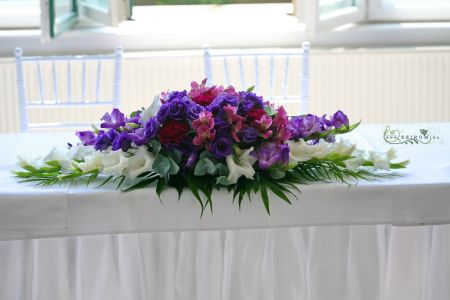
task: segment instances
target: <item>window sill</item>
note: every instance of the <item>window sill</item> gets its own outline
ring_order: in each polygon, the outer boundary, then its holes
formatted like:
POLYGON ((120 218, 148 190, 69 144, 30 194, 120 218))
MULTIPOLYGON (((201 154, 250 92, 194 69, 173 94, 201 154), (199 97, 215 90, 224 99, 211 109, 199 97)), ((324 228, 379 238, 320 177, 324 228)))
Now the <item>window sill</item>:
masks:
POLYGON ((205 6, 166 6, 140 7, 135 10, 135 21, 125 22, 117 28, 104 27, 90 28, 79 27, 73 31, 65 33, 49 43, 40 44, 40 30, 0 30, 0 56, 12 56, 15 46, 23 47, 27 54, 84 53, 110 52, 116 45, 122 45, 127 52, 136 51, 176 50, 185 49, 198 49, 207 42, 214 48, 245 48, 300 47, 302 40, 311 40, 313 48, 326 47, 405 47, 450 45, 450 22, 422 23, 387 23, 347 24, 330 31, 320 33, 312 37, 306 33, 303 24, 297 22, 297 19, 289 14, 292 10, 292 4, 241 4, 239 5, 205 6))

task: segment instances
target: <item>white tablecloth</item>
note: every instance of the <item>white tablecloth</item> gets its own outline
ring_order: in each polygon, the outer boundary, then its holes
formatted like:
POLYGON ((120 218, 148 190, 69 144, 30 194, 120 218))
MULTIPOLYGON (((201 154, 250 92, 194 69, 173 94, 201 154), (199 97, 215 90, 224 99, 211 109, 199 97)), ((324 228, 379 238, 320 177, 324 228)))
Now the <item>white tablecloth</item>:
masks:
MULTIPOLYGON (((51 140, 64 141, 63 135, 0 135, 0 230, 2 239, 119 232, 147 230, 160 232, 82 236, 4 241, 0 241, 0 299, 91 300, 103 299, 126 300, 150 299, 187 300, 298 300, 361 300, 450 300, 450 225, 416 226, 399 227, 388 224, 450 223, 450 178, 449 124, 425 124, 440 129, 441 143, 421 146, 416 145, 396 146, 400 159, 410 158, 412 163, 399 179, 374 183, 362 183, 352 188, 331 184, 315 184, 304 187, 301 199, 291 207, 276 199, 272 200, 272 217, 266 216, 262 204, 257 201, 244 205, 241 211, 225 197, 215 197, 215 214, 206 213, 201 220, 195 201, 187 193, 180 203, 172 199, 172 191, 163 195, 163 206, 155 197, 153 188, 125 194, 110 190, 70 189, 37 189, 15 183, 8 173, 16 153, 45 153, 51 140), (364 225, 383 222, 388 225, 364 225)), ((383 149, 389 147, 381 141, 382 126, 364 126, 353 136, 361 147, 383 149)))
POLYGON ((349 137, 363 149, 386 150, 391 146, 398 150, 398 160, 411 159, 408 169, 400 171, 401 177, 377 182, 361 182, 356 186, 351 187, 341 184, 316 183, 301 187, 302 193, 292 206, 279 199, 272 197, 271 206, 272 216, 268 216, 258 196, 253 197, 254 202, 244 201, 240 212, 226 191, 213 192, 214 214, 207 211, 201 219, 198 203, 190 192, 185 192, 179 202, 175 189, 162 193, 162 204, 156 195, 154 187, 123 193, 110 186, 98 189, 83 186, 71 187, 37 188, 29 184, 19 184, 10 174, 16 155, 21 154, 30 157, 48 152, 52 145, 64 147, 66 141, 75 141, 75 137, 62 134, 22 134, 0 135, 0 240, 60 236, 159 231, 213 230, 288 227, 316 225, 385 224, 408 225, 450 223, 450 123, 438 124, 409 125, 399 124, 392 127, 413 131, 412 128, 432 128, 440 138, 439 142, 427 145, 390 145, 383 141, 384 126, 374 125, 362 126, 349 137))

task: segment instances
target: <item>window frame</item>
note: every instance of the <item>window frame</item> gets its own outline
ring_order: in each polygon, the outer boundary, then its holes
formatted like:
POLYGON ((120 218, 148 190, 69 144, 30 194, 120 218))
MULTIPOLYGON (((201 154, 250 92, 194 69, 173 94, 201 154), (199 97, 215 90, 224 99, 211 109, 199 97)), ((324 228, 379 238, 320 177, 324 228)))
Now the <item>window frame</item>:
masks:
POLYGON ((299 21, 305 23, 306 31, 309 35, 314 35, 321 32, 330 30, 339 26, 350 23, 355 23, 364 21, 366 18, 366 0, 355 0, 355 5, 352 7, 338 8, 326 13, 321 13, 320 8, 320 0, 314 0, 304 1, 298 0, 297 15, 299 17, 299 21))

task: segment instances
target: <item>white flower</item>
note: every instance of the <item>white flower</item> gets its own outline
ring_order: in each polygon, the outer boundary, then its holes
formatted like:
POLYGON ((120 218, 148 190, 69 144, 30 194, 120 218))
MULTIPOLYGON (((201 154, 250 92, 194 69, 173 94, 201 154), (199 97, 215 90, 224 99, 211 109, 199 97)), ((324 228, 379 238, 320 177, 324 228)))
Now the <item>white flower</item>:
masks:
POLYGON ((144 124, 151 118, 156 115, 159 110, 159 109, 161 106, 161 102, 159 96, 160 95, 156 95, 153 100, 152 104, 142 112, 140 116, 142 123, 144 123, 144 124))
MULTIPOLYGON (((373 163, 375 171, 376 170, 390 170, 390 160, 387 153, 382 153, 373 151, 369 151, 369 160, 373 163)), ((392 157, 392 152, 388 155, 392 157)))
POLYGON ((155 156, 147 150, 146 146, 140 146, 134 154, 134 155, 128 158, 128 165, 127 167, 128 177, 133 180, 134 179, 141 174, 145 172, 152 171, 152 165, 155 159, 155 156))
POLYGON ((94 146, 85 146, 81 144, 77 144, 79 145, 73 146, 71 147, 69 151, 69 157, 73 160, 83 160, 85 156, 89 155, 95 152, 94 146))
POLYGON ((84 157, 84 162, 78 163, 78 167, 82 170, 84 171, 88 171, 97 170, 101 172, 103 168, 103 156, 104 154, 98 151, 96 151, 84 157))
POLYGON ((356 148, 356 145, 350 143, 350 142, 346 140, 342 140, 338 143, 333 143, 332 146, 332 152, 338 154, 346 156, 348 156, 352 155, 352 154, 356 148))
POLYGON ((252 166, 257 159, 250 155, 250 152, 253 151, 253 147, 238 154, 238 156, 230 155, 226 157, 227 166, 229 170, 229 174, 226 180, 231 184, 235 184, 240 177, 244 176, 249 179, 253 179, 255 172, 252 166))
POLYGON ((361 167, 366 160, 365 157, 365 151, 362 151, 358 149, 355 149, 352 154, 351 154, 354 158, 347 160, 344 161, 345 167, 351 171, 355 171, 354 172, 358 171, 358 168, 361 167))
POLYGON ((304 140, 300 139, 298 142, 292 141, 288 141, 290 152, 290 162, 293 163, 307 161, 313 158, 317 158, 319 159, 324 157, 331 153, 332 149, 330 145, 333 145, 328 143, 321 138, 318 143, 314 145, 307 144, 304 140))
POLYGON ((119 150, 117 151, 111 151, 108 153, 104 153, 102 157, 103 163, 103 168, 104 166, 103 173, 106 175, 112 175, 116 177, 120 176, 128 166, 128 164, 129 158, 127 153, 122 151, 123 150, 119 150))
POLYGON ((21 156, 17 156, 17 165, 23 168, 24 167, 30 166, 36 168, 41 168, 42 166, 42 160, 41 158, 37 158, 31 159, 21 156))
POLYGON ((69 151, 62 152, 58 150, 54 147, 43 159, 44 162, 49 161, 57 161, 61 167, 61 171, 64 172, 70 170, 72 160, 70 154, 69 156, 69 151))

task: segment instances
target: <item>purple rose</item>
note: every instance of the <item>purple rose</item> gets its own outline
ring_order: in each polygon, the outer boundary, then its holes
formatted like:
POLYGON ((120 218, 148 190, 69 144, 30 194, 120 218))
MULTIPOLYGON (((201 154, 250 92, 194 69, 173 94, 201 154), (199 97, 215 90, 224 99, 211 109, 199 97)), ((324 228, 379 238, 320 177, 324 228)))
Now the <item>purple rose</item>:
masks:
POLYGON ((115 128, 113 129, 120 127, 125 126, 126 120, 125 115, 118 110, 120 109, 114 108, 111 114, 107 113, 105 113, 101 120, 104 121, 100 126, 102 128, 115 128))
POLYGON ((217 135, 221 136, 225 135, 229 135, 230 129, 230 125, 227 121, 220 117, 216 117, 215 119, 214 117, 214 125, 215 123, 214 130, 215 130, 217 135))
POLYGON ((338 110, 332 117, 331 121, 335 127, 336 128, 340 128, 344 126, 347 127, 349 126, 349 120, 347 116, 340 110, 338 110))
POLYGON ((251 127, 243 127, 239 133, 239 136, 242 142, 245 143, 249 144, 255 142, 259 135, 258 131, 255 128, 251 127))
POLYGON ((80 140, 84 146, 94 145, 96 140, 96 136, 95 136, 94 132, 90 131, 78 131, 77 130, 76 135, 80 140))
POLYGON ((213 141, 212 146, 211 152, 215 155, 216 158, 220 159, 232 154, 232 139, 227 137, 220 137, 218 138, 217 138, 213 141))
POLYGON ((100 130, 96 137, 95 144, 94 146, 95 150, 99 151, 108 149, 109 145, 110 147, 117 135, 117 132, 113 129, 111 129, 106 132, 102 130, 100 130))
POLYGON ((187 96, 183 98, 175 98, 169 102, 163 104, 157 114, 157 118, 158 122, 162 124, 169 119, 178 121, 185 120, 186 118, 192 102, 187 96))
POLYGON ((296 140, 302 138, 307 137, 313 134, 322 130, 322 123, 320 119, 316 116, 311 114, 307 114, 309 115, 296 117, 292 118, 289 122, 288 128, 291 132, 291 138, 296 140))
POLYGON ((127 133, 125 132, 121 132, 114 140, 112 143, 112 150, 115 151, 119 150, 120 149, 125 152, 131 147, 131 142, 132 142, 129 138, 127 133))
POLYGON ((287 165, 289 161, 289 148, 287 144, 264 143, 254 154, 258 159, 258 164, 260 169, 267 169, 276 164, 280 164, 287 165))

